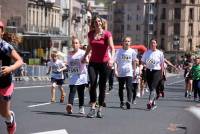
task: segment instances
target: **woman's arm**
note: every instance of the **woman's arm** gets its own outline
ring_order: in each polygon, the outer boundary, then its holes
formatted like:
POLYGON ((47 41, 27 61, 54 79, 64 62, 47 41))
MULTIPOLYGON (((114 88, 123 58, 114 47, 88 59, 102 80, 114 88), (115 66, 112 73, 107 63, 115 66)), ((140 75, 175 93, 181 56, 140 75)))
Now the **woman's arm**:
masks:
POLYGON ((5 75, 6 75, 12 72, 13 71, 14 71, 22 66, 23 62, 23 60, 22 59, 16 51, 16 50, 13 49, 11 52, 11 53, 10 57, 16 62, 14 64, 10 66, 6 66, 2 67, 2 74, 5 75))

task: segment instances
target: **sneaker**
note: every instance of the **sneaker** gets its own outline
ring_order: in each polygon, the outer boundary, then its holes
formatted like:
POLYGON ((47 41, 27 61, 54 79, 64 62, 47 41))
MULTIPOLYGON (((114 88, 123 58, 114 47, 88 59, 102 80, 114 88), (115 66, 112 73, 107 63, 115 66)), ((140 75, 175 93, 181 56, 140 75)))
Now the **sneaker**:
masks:
POLYGON ((72 105, 71 104, 67 104, 66 109, 66 110, 68 114, 72 114, 73 113, 72 110, 72 105))
POLYGON ((11 113, 13 117, 13 122, 12 123, 6 122, 5 122, 7 126, 7 130, 8 134, 14 134, 16 131, 16 125, 14 112, 11 111, 11 113))
POLYGON ((140 98, 141 97, 139 91, 136 95, 137 98, 140 98))
POLYGON ((94 118, 95 116, 95 109, 91 109, 87 115, 88 118, 94 118))
POLYGON ((65 95, 61 95, 60 102, 61 103, 65 102, 64 101, 65 95))
POLYGON ((104 107, 106 107, 106 103, 104 101, 102 105, 104 107))
POLYGON ((124 102, 121 102, 120 104, 120 108, 125 109, 125 107, 124 102))
POLYGON ((150 103, 147 104, 147 108, 149 111, 152 107, 152 104, 150 103))
POLYGON ((85 111, 83 106, 82 105, 79 109, 79 113, 81 114, 85 114, 85 111))
POLYGON ((157 106, 155 102, 155 100, 152 104, 151 110, 153 110, 157 108, 157 106))
POLYGON ((56 102, 55 98, 51 98, 51 103, 55 103, 56 102))
POLYGON ((164 98, 165 95, 163 90, 161 93, 161 97, 164 98))
POLYGON ((188 94, 188 92, 185 92, 185 98, 187 98, 188 94))
POLYGON ((102 112, 100 111, 98 111, 97 114, 97 118, 103 118, 102 112))
POLYGON ((128 102, 126 102, 126 106, 128 110, 129 109, 131 108, 131 104, 128 102))

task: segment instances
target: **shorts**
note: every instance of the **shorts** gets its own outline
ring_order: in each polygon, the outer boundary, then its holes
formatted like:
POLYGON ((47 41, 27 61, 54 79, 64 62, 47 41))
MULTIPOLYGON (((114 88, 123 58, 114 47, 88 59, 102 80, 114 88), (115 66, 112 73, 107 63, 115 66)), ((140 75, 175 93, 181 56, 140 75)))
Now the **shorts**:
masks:
POLYGON ((63 85, 64 83, 64 79, 59 79, 51 78, 51 83, 55 83, 54 82, 58 85, 63 85))
POLYGON ((14 85, 12 82, 8 87, 4 88, 0 88, 0 100, 9 101, 11 98, 12 94, 14 90, 14 85))

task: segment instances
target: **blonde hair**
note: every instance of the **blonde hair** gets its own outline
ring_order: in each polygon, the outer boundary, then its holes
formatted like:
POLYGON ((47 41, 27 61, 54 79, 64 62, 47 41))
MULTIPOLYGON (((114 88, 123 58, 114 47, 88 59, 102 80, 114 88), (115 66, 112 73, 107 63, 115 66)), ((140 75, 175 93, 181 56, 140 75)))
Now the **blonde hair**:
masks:
POLYGON ((96 15, 92 18, 90 28, 92 30, 94 30, 95 26, 94 27, 96 19, 99 18, 101 21, 102 25, 102 29, 106 30, 107 28, 107 21, 103 19, 98 15, 96 15))

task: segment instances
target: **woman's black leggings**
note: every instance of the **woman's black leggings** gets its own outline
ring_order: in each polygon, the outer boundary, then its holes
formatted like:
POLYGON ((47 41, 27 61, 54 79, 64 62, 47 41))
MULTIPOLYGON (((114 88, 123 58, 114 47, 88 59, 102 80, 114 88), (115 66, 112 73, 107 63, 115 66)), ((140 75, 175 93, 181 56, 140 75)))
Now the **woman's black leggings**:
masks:
POLYGON ((106 84, 108 77, 109 71, 108 71, 109 69, 107 65, 107 63, 98 63, 90 62, 88 66, 88 71, 90 82, 90 102, 92 103, 96 102, 97 94, 96 92, 97 84, 98 83, 99 87, 99 94, 98 101, 100 106, 104 106, 103 105, 105 98, 106 84), (99 82, 96 81, 98 80, 98 79, 99 76, 99 82))
POLYGON ((149 100, 154 101, 156 96, 156 89, 161 78, 161 70, 153 70, 147 69, 146 76, 147 74, 147 83, 150 91, 149 100))

